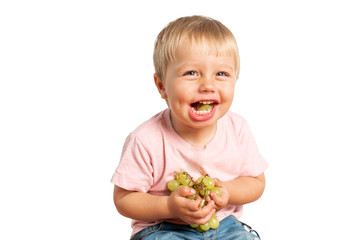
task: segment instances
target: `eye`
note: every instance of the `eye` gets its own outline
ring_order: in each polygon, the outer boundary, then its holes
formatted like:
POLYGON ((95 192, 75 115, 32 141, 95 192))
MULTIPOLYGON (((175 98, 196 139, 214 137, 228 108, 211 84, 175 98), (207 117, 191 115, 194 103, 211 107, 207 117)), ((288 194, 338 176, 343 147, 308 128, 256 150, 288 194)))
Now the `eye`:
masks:
POLYGON ((196 76, 197 76, 197 73, 194 71, 189 71, 185 73, 185 75, 196 76))
POLYGON ((217 76, 229 76, 229 74, 225 72, 220 72, 215 75, 217 76))

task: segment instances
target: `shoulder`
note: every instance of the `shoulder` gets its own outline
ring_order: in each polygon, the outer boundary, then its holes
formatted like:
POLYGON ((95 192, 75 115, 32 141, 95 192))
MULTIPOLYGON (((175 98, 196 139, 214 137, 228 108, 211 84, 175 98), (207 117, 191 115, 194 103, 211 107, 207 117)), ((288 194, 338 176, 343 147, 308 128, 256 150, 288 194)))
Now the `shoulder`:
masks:
POLYGON ((165 115, 169 113, 167 109, 158 113, 152 117, 141 124, 129 134, 128 138, 136 139, 136 140, 144 143, 149 142, 154 142, 152 141, 158 137, 162 137, 165 126, 165 115))
POLYGON ((236 113, 229 111, 225 116, 224 114, 223 121, 224 125, 229 128, 229 127, 238 132, 247 125, 247 121, 240 115, 236 113))
POLYGON ((240 143, 254 144, 255 146, 255 139, 253 135, 252 131, 248 122, 245 118, 238 114, 231 112, 230 112, 226 115, 227 119, 227 124, 225 124, 227 130, 227 134, 230 135, 236 135, 236 136, 240 143))
POLYGON ((236 113, 232 112, 228 112, 224 117, 224 124, 226 131, 227 136, 232 136, 236 137, 240 142, 248 141, 246 140, 249 139, 253 138, 251 130, 249 125, 246 119, 242 116, 236 113))
POLYGON ((231 120, 235 121, 239 121, 241 122, 245 121, 244 117, 239 114, 234 112, 228 111, 226 115, 223 117, 226 117, 231 120))

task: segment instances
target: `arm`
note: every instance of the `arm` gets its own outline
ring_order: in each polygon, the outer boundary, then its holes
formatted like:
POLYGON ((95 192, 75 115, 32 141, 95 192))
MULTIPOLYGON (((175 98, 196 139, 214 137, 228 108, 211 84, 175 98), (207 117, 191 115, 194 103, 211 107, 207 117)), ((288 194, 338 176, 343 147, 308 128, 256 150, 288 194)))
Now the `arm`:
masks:
POLYGON ((259 199, 262 195, 264 191, 265 187, 265 176, 263 172, 262 174, 256 177, 240 177, 232 181, 226 182, 224 183, 226 187, 230 194, 229 203, 234 204, 245 204, 253 202, 259 199))
POLYGON ((114 203, 119 213, 124 216, 130 218, 150 222, 158 220, 163 220, 167 219, 171 221, 177 219, 181 219, 183 222, 188 223, 204 224, 209 221, 215 211, 213 202, 204 208, 200 208, 200 203, 201 199, 191 200, 184 197, 194 195, 191 188, 185 187, 178 188, 169 196, 158 196, 147 193, 129 191, 121 188, 115 185, 114 192, 114 203))
POLYGON ((211 193, 211 197, 216 204, 217 208, 220 209, 224 207, 228 204, 233 204, 237 205, 250 203, 255 201, 259 199, 263 193, 265 188, 265 177, 264 173, 263 173, 256 177, 240 177, 231 181, 223 182, 215 178, 216 185, 222 188, 224 194, 220 197, 215 194, 211 193))
POLYGON ((146 221, 154 221, 160 219, 171 218, 170 213, 167 206, 167 200, 166 196, 157 196, 146 193, 136 192, 126 190, 115 185, 114 190, 114 202, 117 209, 120 214, 126 217, 139 220, 146 221))

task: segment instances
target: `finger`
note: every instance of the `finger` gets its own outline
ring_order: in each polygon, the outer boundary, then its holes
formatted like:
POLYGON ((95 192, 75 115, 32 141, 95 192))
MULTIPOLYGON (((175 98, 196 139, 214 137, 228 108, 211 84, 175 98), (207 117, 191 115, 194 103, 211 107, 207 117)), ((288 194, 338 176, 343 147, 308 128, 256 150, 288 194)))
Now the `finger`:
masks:
POLYGON ((187 210, 184 209, 183 214, 184 220, 189 223, 194 224, 204 224, 210 221, 211 217, 213 216, 216 211, 215 209, 215 205, 213 203, 208 206, 203 208, 199 208, 195 211, 187 210))
POLYGON ((194 217, 199 218, 203 218, 207 216, 209 214, 214 210, 215 212, 215 205, 214 201, 210 201, 206 206, 202 208, 198 211, 194 213, 194 217))
POLYGON ((202 200, 202 198, 198 196, 195 200, 188 199, 190 200, 190 204, 188 205, 188 209, 193 212, 196 211, 198 211, 200 208, 200 204, 202 200))
POLYGON ((209 212, 215 208, 215 203, 212 199, 211 202, 210 200, 204 208, 203 206, 203 209, 209 211, 209 212))
POLYGON ((223 182, 217 178, 214 178, 215 184, 215 186, 222 187, 223 187, 223 182))
POLYGON ((204 220, 203 224, 205 224, 209 222, 214 215, 216 211, 214 208, 212 211, 211 209, 211 212, 202 220, 204 220))
POLYGON ((214 200, 215 203, 219 202, 220 200, 221 202, 221 197, 219 196, 214 192, 210 193, 210 196, 212 200, 214 200))
POLYGON ((227 203, 227 202, 224 198, 220 197, 215 193, 211 193, 214 195, 211 195, 212 198, 216 206, 216 208, 220 208, 225 206, 227 203))
POLYGON ((185 186, 183 186, 178 188, 173 192, 176 194, 183 197, 195 195, 193 194, 196 194, 196 190, 192 188, 185 186))
POLYGON ((215 213, 215 211, 217 210, 213 209, 209 211, 208 211, 203 208, 202 210, 201 208, 201 213, 197 214, 194 219, 194 223, 201 225, 201 224, 205 224, 210 221, 210 220, 215 213))

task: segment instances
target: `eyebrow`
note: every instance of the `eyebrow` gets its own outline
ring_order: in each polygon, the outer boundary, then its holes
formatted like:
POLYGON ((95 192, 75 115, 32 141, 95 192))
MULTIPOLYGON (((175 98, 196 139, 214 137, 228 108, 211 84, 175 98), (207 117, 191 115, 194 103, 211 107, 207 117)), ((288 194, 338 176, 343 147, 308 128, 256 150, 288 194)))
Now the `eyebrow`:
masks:
POLYGON ((220 66, 225 67, 229 69, 234 70, 234 69, 231 65, 227 64, 220 64, 220 66))
MULTIPOLYGON (((189 68, 194 67, 196 67, 200 64, 194 63, 191 64, 185 63, 184 64, 178 65, 177 68, 178 69, 188 68, 189 66, 189 68)), ((231 65, 227 64, 219 64, 218 66, 226 68, 231 70, 234 71, 234 69, 231 65)))

